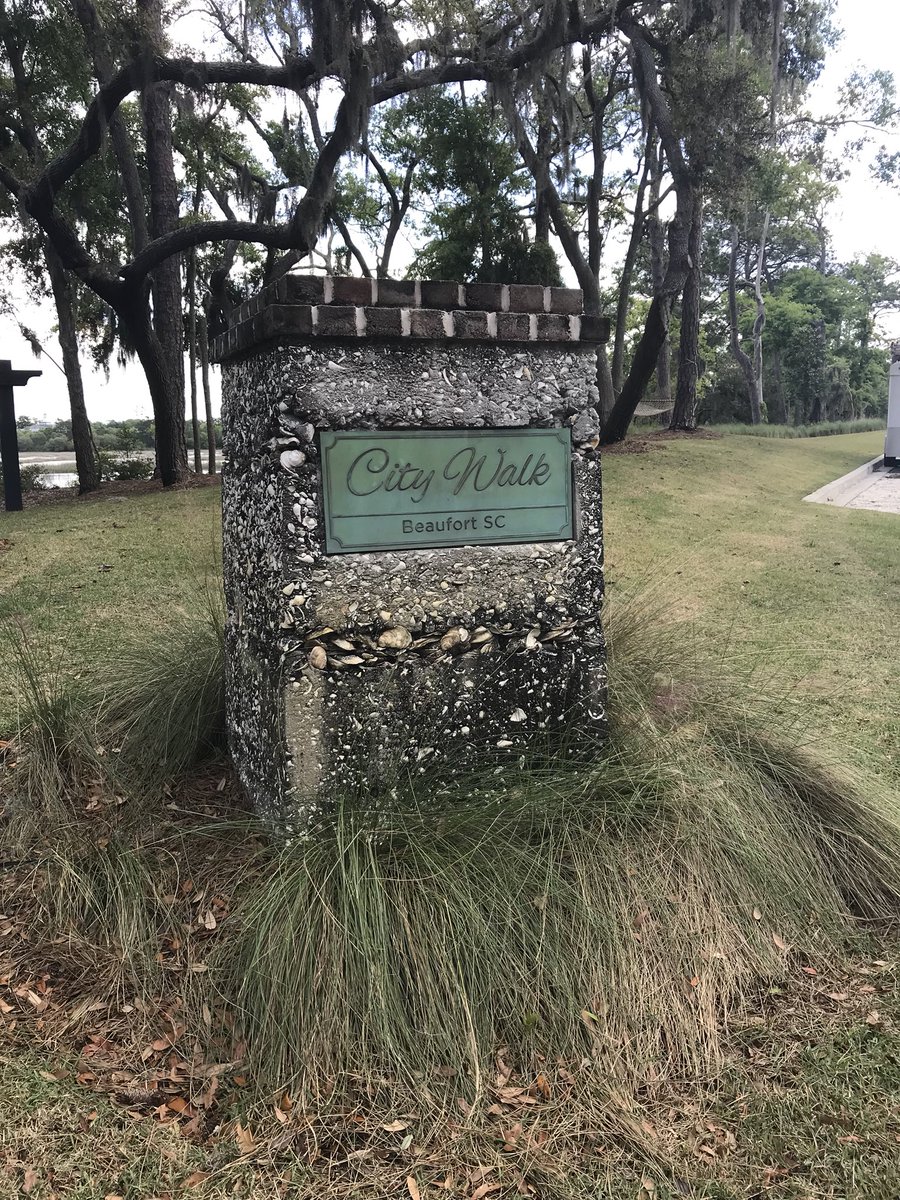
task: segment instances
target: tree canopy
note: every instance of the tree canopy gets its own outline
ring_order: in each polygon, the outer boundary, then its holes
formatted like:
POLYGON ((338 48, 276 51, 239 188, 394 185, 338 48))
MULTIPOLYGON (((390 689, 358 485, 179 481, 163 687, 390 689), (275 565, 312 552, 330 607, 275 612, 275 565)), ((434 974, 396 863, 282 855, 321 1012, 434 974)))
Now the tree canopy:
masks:
MULTIPOLYGON (((692 427, 713 387, 719 413, 731 380, 730 414, 759 420, 810 412, 809 392, 826 379, 829 408, 872 409, 880 354, 875 319, 896 293, 893 263, 836 264, 830 253, 826 213, 843 168, 827 148, 836 130, 852 129, 854 146, 897 119, 892 77, 880 72, 850 77, 835 115, 812 117, 805 98, 836 38, 830 0, 475 0, 449 5, 423 0, 206 0, 201 18, 209 56, 183 52, 176 44, 182 30, 157 0, 3 0, 0 4, 0 214, 13 234, 5 248, 38 290, 52 285, 73 409, 73 434, 87 464, 90 434, 73 381, 81 342, 102 362, 115 352, 137 356, 151 388, 159 477, 173 483, 186 473, 184 344, 197 433, 195 370, 203 361, 206 334, 245 294, 299 265, 385 275, 397 261, 414 273, 474 280, 559 282, 562 261, 584 290, 586 310, 615 309, 612 357, 598 353, 598 399, 605 442, 624 437, 639 402, 654 386, 676 423, 692 427), (801 341, 818 365, 800 369, 801 341)), ((889 178, 893 159, 884 151, 877 169, 889 178)))

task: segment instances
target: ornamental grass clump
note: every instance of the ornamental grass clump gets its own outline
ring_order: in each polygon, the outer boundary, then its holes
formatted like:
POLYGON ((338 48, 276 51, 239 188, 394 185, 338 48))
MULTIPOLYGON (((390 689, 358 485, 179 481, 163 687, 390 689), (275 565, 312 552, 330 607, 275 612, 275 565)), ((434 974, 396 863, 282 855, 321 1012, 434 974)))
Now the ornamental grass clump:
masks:
POLYGON ((71 670, 62 649, 49 649, 20 622, 9 621, 0 626, 4 655, 13 676, 15 703, 11 711, 0 714, 0 741, 15 758, 15 783, 6 796, 8 839, 20 847, 51 829, 63 829, 72 822, 72 798, 81 791, 95 756, 92 724, 97 702, 90 682, 82 672, 71 670))
POLYGON ((499 1047, 526 1077, 548 1063, 587 1064, 610 1085, 619 1078, 638 1082, 645 1072, 707 1072, 716 1064, 730 1013, 763 986, 783 978, 787 959, 824 963, 840 955, 865 922, 895 921, 900 911, 900 818, 894 798, 827 759, 806 737, 794 701, 762 690, 753 675, 728 683, 721 667, 708 676, 685 646, 683 633, 631 609, 611 623, 611 733, 588 764, 534 763, 519 771, 514 785, 499 796, 489 768, 480 798, 473 781, 435 809, 432 787, 416 784, 398 800, 366 809, 345 802, 308 839, 282 846, 238 899, 233 941, 219 947, 218 979, 240 1016, 256 1078, 265 1086, 332 1090, 336 1081, 402 1079, 408 1086, 461 1094, 471 1102, 483 1091, 499 1047))
POLYGON ((115 660, 103 666, 102 695, 98 718, 108 742, 115 750, 114 767, 123 785, 133 792, 155 792, 208 759, 222 754, 225 750, 223 616, 220 602, 209 599, 197 614, 175 616, 168 626, 118 646, 115 660))

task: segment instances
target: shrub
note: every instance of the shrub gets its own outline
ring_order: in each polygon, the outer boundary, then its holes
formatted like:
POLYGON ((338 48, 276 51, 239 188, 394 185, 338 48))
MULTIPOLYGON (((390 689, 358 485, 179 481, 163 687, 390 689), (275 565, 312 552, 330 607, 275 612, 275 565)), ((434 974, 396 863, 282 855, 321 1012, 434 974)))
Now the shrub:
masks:
POLYGON ((155 469, 153 461, 135 452, 127 451, 120 454, 115 454, 101 450, 99 453, 101 476, 104 481, 116 481, 145 480, 152 477, 155 469))
POLYGON ((47 490, 44 476, 45 468, 42 464, 32 463, 20 464, 21 487, 23 492, 47 490))
POLYGON ((769 424, 752 425, 732 423, 713 425, 707 427, 719 433, 781 439, 805 438, 885 430, 885 420, 881 418, 862 418, 857 420, 827 421, 806 425, 795 426, 791 425, 769 424))

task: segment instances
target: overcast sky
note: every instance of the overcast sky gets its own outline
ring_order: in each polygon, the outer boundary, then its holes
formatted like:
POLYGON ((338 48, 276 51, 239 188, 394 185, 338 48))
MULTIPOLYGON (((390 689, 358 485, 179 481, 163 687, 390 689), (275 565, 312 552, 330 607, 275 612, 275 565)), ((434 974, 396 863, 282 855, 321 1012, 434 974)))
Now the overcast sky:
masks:
MULTIPOLYGON (((834 255, 842 261, 874 250, 900 260, 900 192, 874 183, 864 164, 854 164, 850 178, 845 183, 829 220, 834 255)), ((831 56, 814 100, 817 108, 827 108, 842 80, 854 66, 893 70, 900 37, 900 7, 895 0, 837 0, 838 23, 845 29, 840 48, 831 56)), ((45 372, 17 394, 17 412, 52 421, 69 415, 64 376, 46 357, 37 363, 13 320, 0 316, 0 357, 11 359, 14 367, 28 368, 36 365, 45 372)), ((84 364, 85 384, 89 415, 97 421, 151 415, 150 401, 140 369, 132 365, 125 368, 113 367, 108 378, 84 364)), ((54 357, 59 358, 54 332, 54 313, 50 300, 37 307, 16 296, 12 297, 25 324, 35 330, 54 357)), ((900 339, 900 312, 885 322, 885 333, 900 339)), ((894 134, 886 140, 890 150, 900 150, 900 136, 894 134)), ((218 370, 213 371, 214 392, 218 406, 218 370)))

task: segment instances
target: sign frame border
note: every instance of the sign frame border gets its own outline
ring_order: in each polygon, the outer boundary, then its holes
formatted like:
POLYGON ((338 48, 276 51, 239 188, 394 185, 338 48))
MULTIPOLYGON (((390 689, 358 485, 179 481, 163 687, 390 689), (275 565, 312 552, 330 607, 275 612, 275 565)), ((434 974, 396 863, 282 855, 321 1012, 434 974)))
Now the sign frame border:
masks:
POLYGON ((339 555, 390 552, 414 553, 421 550, 447 550, 471 547, 534 545, 577 540, 579 515, 577 511, 571 428, 567 426, 549 427, 518 426, 483 428, 436 428, 417 426, 387 429, 320 429, 316 435, 321 482, 320 515, 323 522, 325 555, 329 557, 339 555), (344 546, 331 530, 326 504, 332 497, 330 473, 326 465, 326 456, 322 441, 323 434, 362 439, 376 437, 398 438, 421 434, 433 437, 457 437, 472 433, 492 437, 554 434, 563 436, 568 457, 568 469, 566 473, 566 506, 568 513, 567 530, 557 535, 524 539, 520 536, 494 537, 489 540, 417 543, 412 546, 406 543, 381 544, 364 548, 344 546))

